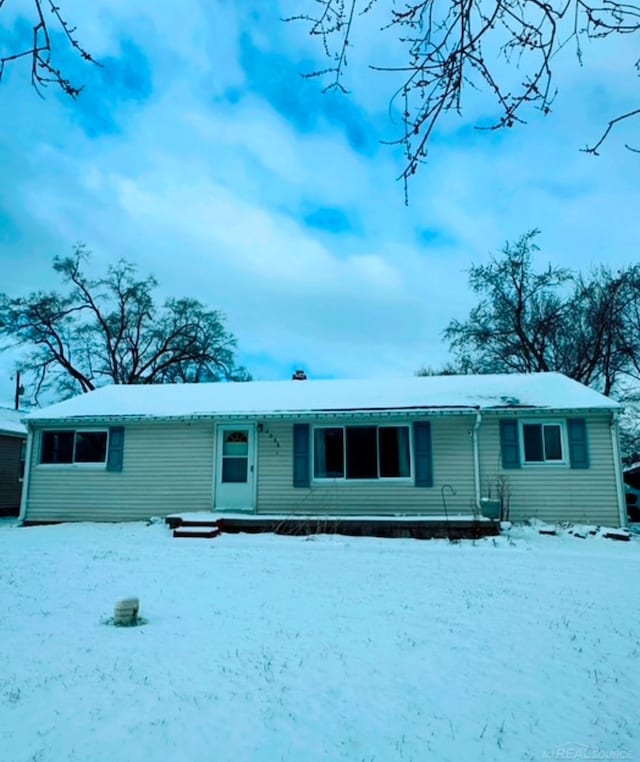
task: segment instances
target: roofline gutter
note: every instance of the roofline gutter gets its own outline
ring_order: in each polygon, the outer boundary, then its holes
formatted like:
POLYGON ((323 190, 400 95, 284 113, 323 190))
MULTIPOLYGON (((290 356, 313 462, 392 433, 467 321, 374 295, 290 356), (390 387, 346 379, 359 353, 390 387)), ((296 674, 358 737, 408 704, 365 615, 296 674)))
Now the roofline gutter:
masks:
POLYGON ((24 522, 26 515, 28 503, 28 496, 31 479, 31 465, 35 436, 33 429, 28 425, 26 453, 20 508, 18 519, 20 523, 24 522))
POLYGON ((265 420, 283 420, 300 421, 342 418, 380 418, 403 417, 417 418, 447 416, 462 416, 475 414, 476 408, 439 408, 427 409, 405 408, 401 409, 336 410, 318 411, 286 411, 238 412, 167 416, 143 415, 113 415, 75 416, 52 418, 30 419, 30 423, 38 426, 62 424, 77 425, 87 425, 100 422, 142 423, 146 422, 169 423, 177 422, 188 423, 248 420, 256 421, 265 420))
POLYGON ((614 467, 620 526, 625 528, 628 524, 627 519, 626 501, 624 489, 621 454, 620 454, 618 414, 614 411, 611 416, 610 428, 612 448, 614 460, 614 467))
POLYGON ((539 415, 558 415, 569 416, 579 414, 584 414, 603 415, 622 411, 623 407, 615 402, 613 405, 597 407, 517 407, 513 406, 509 407, 492 407, 482 408, 478 406, 476 409, 482 410, 484 415, 495 415, 516 414, 525 417, 532 414, 539 415))
POLYGON ((583 414, 611 414, 616 412, 619 407, 579 408, 496 407, 482 409, 478 406, 466 407, 371 409, 292 411, 270 411, 215 413, 171 416, 128 414, 120 415, 64 416, 53 418, 30 418, 27 424, 36 426, 75 425, 91 425, 97 423, 142 423, 146 422, 163 423, 192 423, 212 421, 267 420, 290 420, 295 421, 316 420, 330 418, 350 418, 431 417, 476 415, 481 409, 483 415, 502 415, 509 414, 532 415, 570 415, 579 412, 583 414))

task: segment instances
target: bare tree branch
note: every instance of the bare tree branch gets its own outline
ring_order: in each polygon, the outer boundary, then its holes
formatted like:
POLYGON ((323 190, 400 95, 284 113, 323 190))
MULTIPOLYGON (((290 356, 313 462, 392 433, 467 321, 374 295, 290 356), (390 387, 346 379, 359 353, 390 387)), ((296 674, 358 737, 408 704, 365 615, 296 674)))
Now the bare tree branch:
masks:
MULTIPOLYGON (((598 156, 599 154, 599 149, 606 139, 616 124, 626 120, 640 115, 640 107, 610 120, 606 128, 598 141, 591 146, 585 146, 581 151, 598 156)), ((640 154, 640 150, 632 148, 625 144, 627 149, 640 154)))
MULTIPOLYGON (((379 13, 381 35, 392 34, 404 49, 403 60, 397 63, 372 62, 371 68, 379 72, 400 76, 402 82, 392 99, 401 98, 402 135, 389 143, 402 145, 405 156, 405 165, 401 175, 406 190, 408 180, 425 160, 436 127, 449 112, 462 113, 466 102, 465 89, 485 90, 497 113, 493 123, 478 123, 475 128, 497 130, 525 123, 530 107, 549 115, 557 93, 553 73, 554 56, 571 41, 575 41, 578 63, 584 62, 582 40, 597 40, 616 35, 630 35, 640 32, 640 5, 607 0, 410 0, 401 5, 389 7, 378 0, 315 0, 316 13, 303 13, 285 20, 304 23, 311 37, 319 39, 329 63, 328 67, 305 75, 329 79, 326 88, 346 91, 345 80, 349 48, 353 48, 358 18, 375 10, 379 13)), ((600 141, 586 151, 595 155, 616 122, 640 114, 637 108, 611 121, 600 141)))
MULTIPOLYGON (((0 58, 0 82, 8 65, 25 58, 31 58, 31 84, 42 98, 44 88, 51 84, 57 85, 66 94, 75 99, 82 90, 82 86, 74 85, 58 66, 55 61, 59 45, 53 41, 60 37, 83 61, 101 66, 82 45, 75 35, 77 29, 69 23, 58 4, 52 0, 31 0, 33 9, 33 32, 31 46, 6 55, 0 58), (53 31, 47 17, 47 13, 53 17, 53 31)), ((5 5, 6 0, 0 0, 0 12, 5 5)))

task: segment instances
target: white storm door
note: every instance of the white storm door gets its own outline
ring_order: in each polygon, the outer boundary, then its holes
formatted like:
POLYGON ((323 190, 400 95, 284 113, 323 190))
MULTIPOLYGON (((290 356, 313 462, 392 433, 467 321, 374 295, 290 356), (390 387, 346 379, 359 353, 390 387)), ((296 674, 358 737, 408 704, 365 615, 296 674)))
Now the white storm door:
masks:
POLYGON ((246 424, 241 425, 227 425, 218 427, 216 475, 215 506, 216 510, 243 510, 252 511, 254 507, 254 480, 255 476, 254 461, 254 426, 246 424))

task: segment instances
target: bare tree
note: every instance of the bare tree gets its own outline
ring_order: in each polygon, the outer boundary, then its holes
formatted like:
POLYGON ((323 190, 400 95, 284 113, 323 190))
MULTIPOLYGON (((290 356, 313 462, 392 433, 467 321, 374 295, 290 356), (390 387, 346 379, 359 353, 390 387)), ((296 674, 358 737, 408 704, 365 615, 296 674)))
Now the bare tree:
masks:
MULTIPOLYGON (((41 96, 42 90, 50 84, 60 87, 64 93, 73 98, 77 97, 83 87, 72 83, 68 77, 61 69, 57 61, 65 47, 70 48, 83 61, 97 65, 98 63, 79 41, 75 28, 64 15, 60 5, 52 0, 30 0, 32 11, 32 35, 31 42, 27 47, 19 46, 17 50, 11 50, 0 57, 0 82, 8 64, 27 58, 31 64, 31 83, 41 96)), ((0 0, 0 11, 6 8, 7 0, 0 0)))
POLYGON ((439 367, 435 367, 429 365, 425 365, 416 370, 415 375, 420 377, 437 376, 443 376, 458 375, 462 372, 459 366, 451 362, 446 362, 439 367))
POLYGON ((624 395, 620 401, 623 403, 624 407, 620 420, 620 445, 622 456, 622 461, 625 466, 638 465, 640 462, 640 394, 636 391, 624 395))
POLYGON ((514 245, 507 243, 499 256, 492 256, 487 265, 473 265, 468 273, 471 290, 481 298, 465 321, 452 320, 444 332, 459 367, 470 372, 535 372, 552 370, 557 349, 555 339, 565 323, 567 304, 556 292, 571 280, 569 270, 550 266, 538 274, 533 267, 532 255, 538 248, 534 241, 539 231, 533 230, 523 235, 514 245))
POLYGON ((604 266, 600 266, 587 275, 578 274, 573 277, 574 289, 567 302, 567 321, 561 335, 560 350, 557 359, 557 369, 566 369, 567 374, 589 385, 595 386, 608 395, 615 391, 620 394, 620 381, 624 379, 635 380, 640 378, 638 365, 640 349, 638 342, 638 331, 640 324, 633 316, 632 312, 640 294, 638 287, 638 267, 634 266, 615 272, 604 266))
POLYGON ((469 273, 470 287, 481 298, 464 321, 452 320, 443 333, 455 358, 454 366, 461 372, 532 372, 559 371, 608 395, 615 391, 621 380, 640 380, 640 346, 637 339, 640 328, 640 268, 634 266, 615 273, 602 266, 586 276, 549 265, 541 271, 534 269, 533 254, 539 249, 534 241, 539 231, 533 230, 525 234, 514 244, 506 244, 499 256, 493 256, 486 265, 471 266, 469 273))
POLYGON ((62 396, 89 391, 104 383, 137 384, 231 380, 245 380, 249 377, 245 369, 235 365, 236 340, 224 325, 224 317, 219 311, 209 309, 195 299, 168 299, 159 307, 152 296, 158 282, 153 277, 139 278, 134 265, 123 260, 108 268, 105 277, 89 278, 82 269, 90 255, 83 246, 78 246, 72 256, 54 259, 53 267, 67 286, 65 294, 57 291, 33 293, 26 297, 11 298, 0 293, 0 337, 4 338, 4 348, 20 346, 32 348, 22 367, 33 377, 35 401, 44 390, 53 389, 62 396))
MULTIPOLYGON (((626 274, 626 282, 624 306, 621 318, 621 332, 627 339, 623 350, 629 373, 632 378, 640 378, 640 265, 635 265, 626 274)), ((635 394, 635 401, 640 403, 640 390, 635 394)))
MULTIPOLYGON (((346 71, 351 51, 357 43, 357 29, 362 17, 377 12, 381 34, 393 35, 404 48, 403 61, 386 64, 378 61, 369 68, 398 75, 401 83, 392 97, 401 115, 403 129, 395 143, 402 145, 407 160, 402 175, 405 185, 426 158, 429 144, 436 126, 449 112, 461 113, 471 89, 486 90, 497 112, 495 121, 481 129, 509 128, 525 122, 528 107, 535 107, 545 114, 550 113, 557 90, 554 82, 553 67, 557 53, 570 42, 574 45, 578 63, 583 64, 583 42, 640 33, 640 5, 612 0, 445 0, 410 0, 391 6, 378 0, 307 0, 314 10, 290 18, 305 23, 311 36, 319 39, 329 62, 327 68, 306 74, 327 80, 326 90, 346 91, 346 71)), ((619 122, 640 114, 639 103, 610 121, 597 141, 582 150, 596 155, 604 140, 619 122)))

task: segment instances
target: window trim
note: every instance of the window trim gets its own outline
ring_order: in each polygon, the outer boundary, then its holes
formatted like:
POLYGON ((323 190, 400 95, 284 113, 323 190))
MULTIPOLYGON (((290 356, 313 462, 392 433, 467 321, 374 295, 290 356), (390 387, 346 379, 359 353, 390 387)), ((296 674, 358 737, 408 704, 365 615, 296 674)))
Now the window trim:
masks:
POLYGON ((106 469, 109 453, 109 448, 110 432, 108 428, 76 428, 72 429, 52 428, 49 428, 40 430, 39 453, 37 468, 54 469, 66 468, 81 469, 106 469), (74 436, 73 449, 73 458, 75 458, 76 448, 76 435, 79 433, 83 434, 88 433, 102 433, 106 434, 105 457, 103 461, 95 461, 85 462, 72 460, 71 462, 61 463, 43 463, 42 460, 44 440, 44 435, 48 433, 67 433, 72 432, 74 436))
POLYGON ((331 484, 345 484, 349 485, 385 483, 400 484, 412 484, 414 479, 414 448, 411 423, 358 424, 337 424, 320 424, 311 426, 310 468, 311 472, 311 483, 319 486, 331 484), (347 443, 346 428, 376 428, 377 470, 380 474, 380 452, 378 431, 382 428, 406 428, 409 450, 409 476, 388 477, 378 476, 374 478, 347 478, 347 443), (343 477, 319 477, 315 475, 315 431, 326 429, 341 429, 343 433, 343 477))
POLYGON ((520 452, 520 461, 522 467, 531 467, 535 468, 546 467, 566 467, 570 465, 569 454, 567 429, 566 420, 559 418, 541 418, 539 419, 528 418, 519 420, 518 432, 520 452), (526 457, 524 437, 524 425, 557 426, 560 430, 560 439, 562 454, 562 458, 557 460, 527 461, 526 457))

